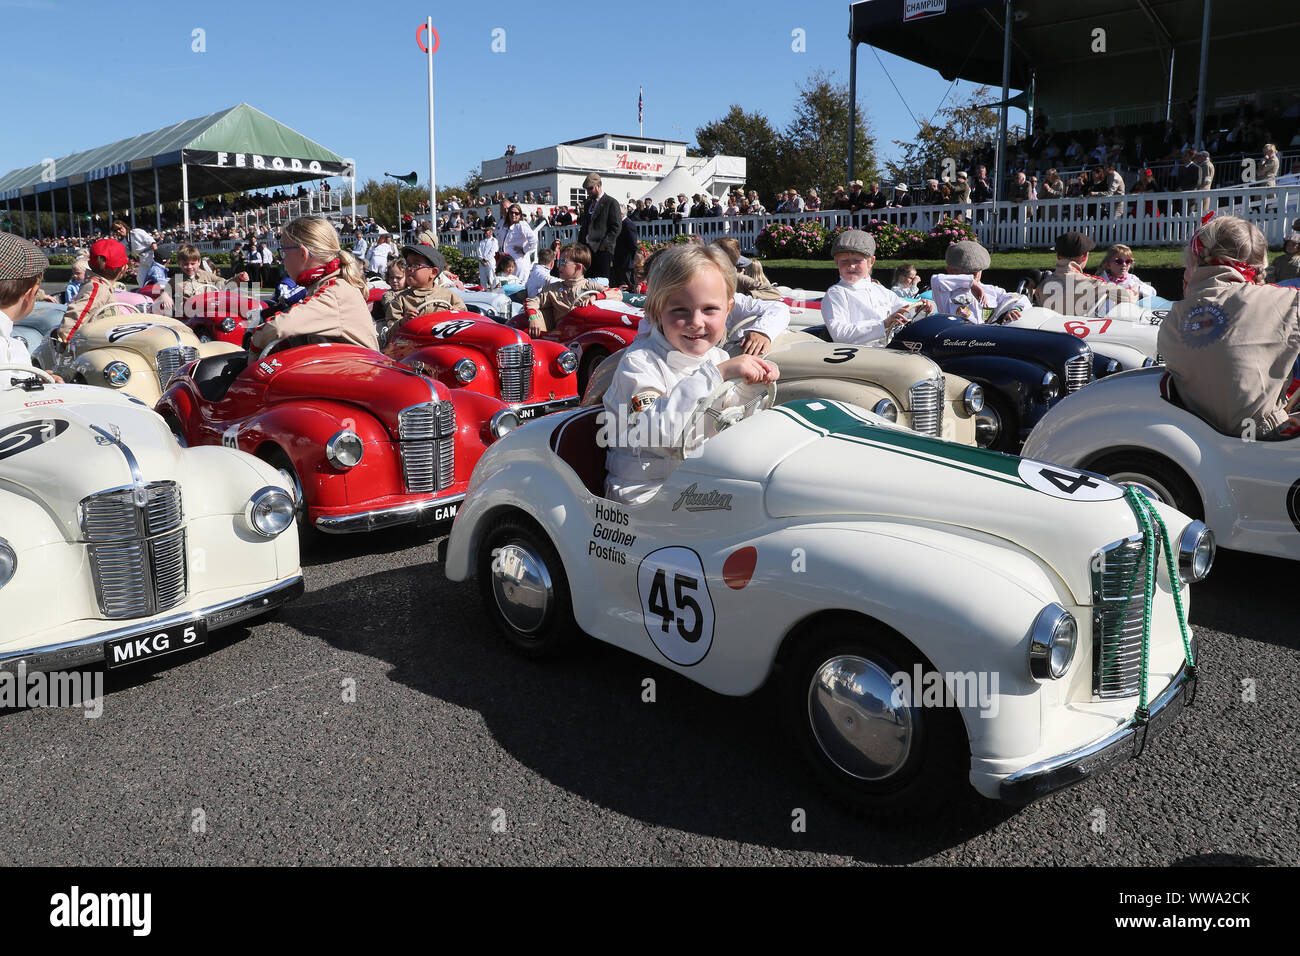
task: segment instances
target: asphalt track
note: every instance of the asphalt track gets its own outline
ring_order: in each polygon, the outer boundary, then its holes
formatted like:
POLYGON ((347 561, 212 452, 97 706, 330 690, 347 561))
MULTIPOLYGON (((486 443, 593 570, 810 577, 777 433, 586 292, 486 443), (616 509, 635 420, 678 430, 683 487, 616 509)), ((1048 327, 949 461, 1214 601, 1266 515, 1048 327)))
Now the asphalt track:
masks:
POLYGON ((489 631, 473 587, 446 581, 429 535, 407 530, 331 540, 306 557, 307 593, 273 621, 213 634, 206 653, 171 658, 171 666, 107 675, 104 713, 96 720, 70 710, 10 710, 0 716, 0 864, 247 864, 711 864, 1164 865, 1300 863, 1297 694, 1300 678, 1293 563, 1223 552, 1210 579, 1193 590, 1192 620, 1201 641, 1203 674, 1196 703, 1144 755, 1097 779, 1015 812, 974 797, 922 827, 864 823, 821 796, 777 725, 769 695, 729 700, 648 662, 593 642, 562 663, 535 663, 510 653, 489 631), (657 680, 657 702, 641 702, 642 679, 657 680), (793 826, 797 809, 807 817, 803 833, 793 826))

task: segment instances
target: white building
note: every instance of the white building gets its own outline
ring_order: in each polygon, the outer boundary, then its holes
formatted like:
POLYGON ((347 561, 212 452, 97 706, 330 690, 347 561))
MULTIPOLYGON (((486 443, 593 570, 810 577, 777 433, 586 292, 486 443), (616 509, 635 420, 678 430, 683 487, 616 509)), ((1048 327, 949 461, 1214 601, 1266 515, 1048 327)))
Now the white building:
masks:
MULTIPOLYGON (((692 192, 706 192, 719 197, 731 187, 745 184, 747 159, 734 156, 688 157, 685 142, 605 133, 482 162, 480 196, 502 191, 508 196, 516 191, 521 199, 530 190, 540 197, 549 188, 555 204, 580 208, 587 195, 582 183, 590 172, 600 173, 605 191, 625 206, 629 200, 642 198, 670 174, 679 171, 689 176, 693 189, 680 188, 689 196, 692 192)), ((674 181, 684 181, 679 174, 674 181)))

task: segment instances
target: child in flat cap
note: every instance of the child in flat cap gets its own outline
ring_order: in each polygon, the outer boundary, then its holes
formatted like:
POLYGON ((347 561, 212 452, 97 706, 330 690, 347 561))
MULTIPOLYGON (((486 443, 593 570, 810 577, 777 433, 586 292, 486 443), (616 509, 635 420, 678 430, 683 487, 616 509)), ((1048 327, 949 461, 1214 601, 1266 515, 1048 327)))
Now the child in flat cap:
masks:
POLYGON ((822 301, 823 318, 834 341, 873 346, 884 346, 887 331, 906 324, 914 317, 932 312, 935 306, 931 301, 910 302, 870 279, 875 260, 875 238, 862 230, 846 230, 835 239, 831 252, 842 281, 829 289, 822 301))
POLYGON ((950 244, 945 254, 946 274, 937 274, 931 278, 930 284, 937 311, 975 322, 994 321, 1015 321, 1031 303, 1025 296, 982 282, 982 272, 992 263, 989 254, 978 242, 966 240, 950 244))
MULTIPOLYGON (((44 253, 33 244, 14 234, 0 232, 0 365, 30 365, 30 357, 24 341, 13 334, 13 325, 30 313, 36 300, 41 293, 40 285, 47 263, 44 253)), ((15 377, 10 373, 0 371, 0 388, 10 388, 15 377)))

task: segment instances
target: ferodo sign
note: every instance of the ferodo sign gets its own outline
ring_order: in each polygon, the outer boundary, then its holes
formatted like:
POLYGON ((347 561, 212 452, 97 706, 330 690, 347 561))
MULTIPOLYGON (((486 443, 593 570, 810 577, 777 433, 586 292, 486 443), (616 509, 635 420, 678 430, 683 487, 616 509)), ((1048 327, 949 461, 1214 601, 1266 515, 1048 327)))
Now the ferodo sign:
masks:
POLYGON ((292 157, 286 157, 244 152, 185 150, 182 158, 186 164, 222 168, 264 170, 284 172, 302 172, 333 176, 346 174, 344 165, 292 157))

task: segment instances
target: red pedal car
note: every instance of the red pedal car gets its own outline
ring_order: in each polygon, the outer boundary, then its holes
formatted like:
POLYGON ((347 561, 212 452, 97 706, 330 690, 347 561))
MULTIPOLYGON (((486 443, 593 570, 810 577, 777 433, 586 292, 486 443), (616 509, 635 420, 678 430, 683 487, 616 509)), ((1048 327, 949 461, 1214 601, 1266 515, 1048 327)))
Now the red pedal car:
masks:
POLYGON ((242 346, 246 329, 245 316, 252 311, 259 311, 267 304, 234 291, 209 291, 192 296, 184 302, 180 319, 188 325, 201 342, 220 341, 242 346))
POLYGON ((553 330, 537 341, 551 340, 565 345, 579 356, 577 382, 580 394, 585 389, 593 369, 606 357, 628 346, 635 336, 644 313, 643 309, 618 301, 601 301, 600 303, 580 306, 568 312, 553 330))
POLYGON ((513 407, 521 421, 579 404, 577 352, 557 342, 531 339, 526 333, 471 312, 435 312, 408 320, 392 331, 384 353, 407 367, 436 380, 454 391, 468 391, 495 398, 513 407))
POLYGON ((223 445, 251 453, 283 470, 297 492, 299 523, 329 533, 357 532, 403 524, 449 524, 464 497, 471 472, 486 447, 519 424, 516 412, 498 398, 462 389, 452 390, 367 348, 337 343, 286 346, 258 357, 244 352, 219 355, 191 364, 176 375, 155 408, 186 445, 223 445))

